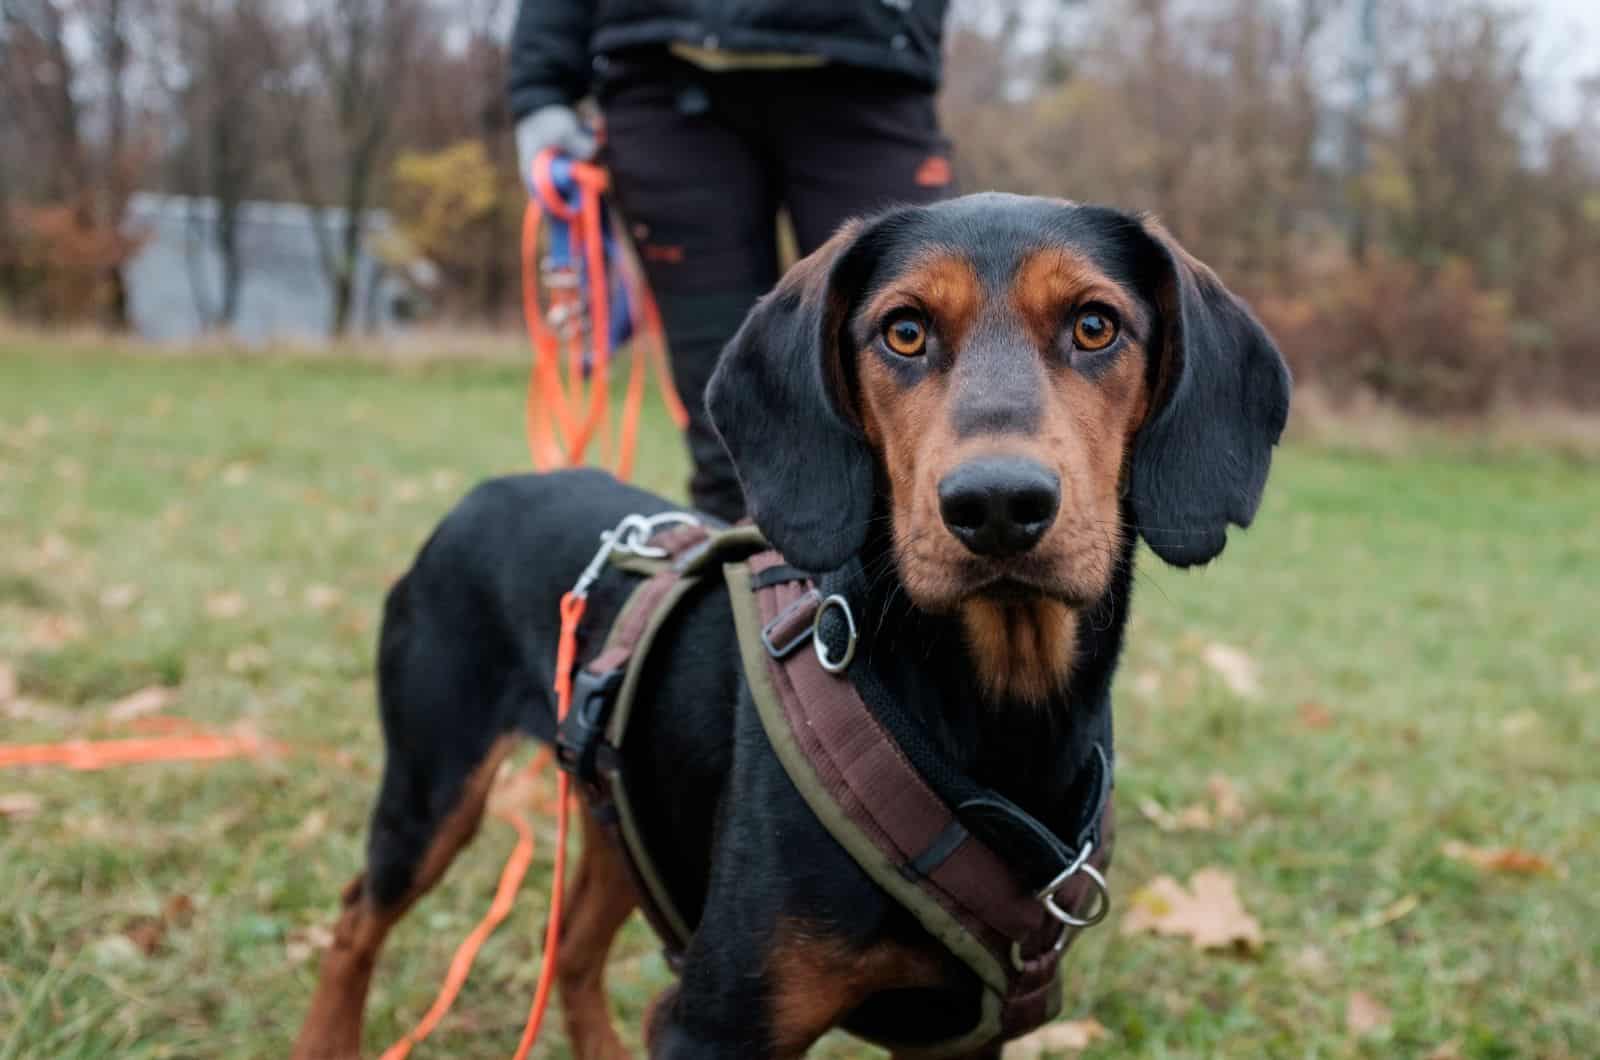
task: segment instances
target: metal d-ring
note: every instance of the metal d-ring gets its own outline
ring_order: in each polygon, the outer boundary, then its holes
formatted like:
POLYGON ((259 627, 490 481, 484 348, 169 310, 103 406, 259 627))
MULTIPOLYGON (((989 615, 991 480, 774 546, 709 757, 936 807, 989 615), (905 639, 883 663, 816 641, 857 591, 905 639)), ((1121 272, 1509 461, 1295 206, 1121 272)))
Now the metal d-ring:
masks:
POLYGON ((850 664, 855 654, 858 637, 857 627, 849 603, 842 595, 834 594, 822 599, 813 620, 812 635, 814 649, 820 664, 825 671, 834 674, 842 673, 850 664), (836 606, 842 613, 847 625, 848 639, 842 656, 836 660, 829 658, 827 646, 821 634, 821 620, 830 606, 836 606))
MULTIPOLYGON (((1101 922, 1109 912, 1110 904, 1108 885, 1102 873, 1088 861, 1094 848, 1092 843, 1086 842, 1073 861, 1056 877, 1035 894, 1048 914, 1060 924, 1060 929, 1050 949, 1050 953, 1059 953, 1064 947, 1075 929, 1091 927, 1101 922), (1081 871, 1095 887, 1095 903, 1087 917, 1079 917, 1062 908, 1057 902, 1057 895, 1069 880, 1081 871)), ((1021 971, 1026 965, 1020 942, 1013 942, 1011 948, 1011 960, 1015 969, 1021 971)))

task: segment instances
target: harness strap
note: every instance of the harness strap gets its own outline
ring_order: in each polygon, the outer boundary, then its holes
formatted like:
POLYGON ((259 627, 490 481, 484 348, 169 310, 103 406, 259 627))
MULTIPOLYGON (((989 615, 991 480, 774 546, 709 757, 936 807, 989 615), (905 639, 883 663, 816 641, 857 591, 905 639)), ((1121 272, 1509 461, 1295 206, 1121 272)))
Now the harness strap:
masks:
MULTIPOLYGON (((807 581, 788 578, 781 555, 768 551, 749 560, 748 592, 753 592, 764 659, 745 661, 768 732, 787 770, 820 819, 872 876, 978 975, 996 1000, 973 1033, 960 1044, 1016 1037, 1051 1019, 1060 1001, 1054 983, 1061 956, 1077 929, 1052 915, 1039 895, 935 793, 846 678, 823 665, 848 653, 833 643, 798 651, 813 630, 823 640, 823 596, 807 581)), ((1081 918, 1099 898, 1088 876, 1073 872, 1053 897, 1058 908, 1081 918)), ((1109 836, 1108 768, 1085 832, 1109 836)), ((1098 871, 1108 862, 1109 843, 1101 840, 1086 861, 1098 871)), ((1044 831, 1030 816, 1006 804, 1019 818, 1044 831)), ((734 586, 735 617, 740 618, 740 590, 734 586)), ((753 639, 741 628, 742 646, 753 639)))
POLYGON ((557 733, 558 762, 579 780, 597 825, 618 844, 639 896, 642 911, 664 945, 668 964, 676 970, 692 934, 692 921, 675 904, 644 843, 622 769, 622 756, 629 720, 651 644, 676 607, 725 557, 746 555, 766 546, 764 540, 753 526, 711 529, 699 522, 678 524, 653 535, 646 544, 663 555, 613 554, 611 567, 644 577, 627 600, 600 651, 580 669, 575 680, 573 706, 557 733))

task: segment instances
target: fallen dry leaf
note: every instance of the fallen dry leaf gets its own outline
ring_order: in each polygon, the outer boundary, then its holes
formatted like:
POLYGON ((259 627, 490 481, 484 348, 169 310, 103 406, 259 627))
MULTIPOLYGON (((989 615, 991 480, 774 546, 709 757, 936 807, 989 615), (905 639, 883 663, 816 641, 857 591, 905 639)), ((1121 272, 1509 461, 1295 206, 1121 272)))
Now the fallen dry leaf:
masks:
POLYGON ((136 918, 123 930, 123 934, 147 957, 153 956, 160 948, 166 936, 166 925, 160 917, 145 916, 136 918))
POLYGON ((1300 949, 1291 960, 1290 965, 1299 974, 1314 979, 1320 978, 1328 972, 1330 963, 1324 950, 1314 945, 1307 944, 1300 949))
POLYGON ((328 815, 326 811, 321 809, 316 809, 307 814, 295 830, 290 839, 290 846, 300 848, 308 845, 313 842, 325 832, 328 821, 328 815))
POLYGON ((1220 643, 1210 643, 1202 650, 1202 659, 1223 681, 1234 694, 1243 698, 1254 698, 1260 695, 1261 690, 1257 666, 1254 660, 1242 650, 1220 643))
POLYGON ((1111 1032, 1093 1017, 1084 1019, 1054 1022, 1011 1043, 1004 1051, 1004 1060, 1033 1060, 1055 1053, 1084 1050, 1096 1042, 1111 1038, 1111 1032))
POLYGON ((1424 1060, 1462 1060, 1461 1043, 1458 1039, 1451 1039, 1442 1043, 1427 1054, 1424 1060))
POLYGON ((81 622, 72 616, 62 615, 46 615, 36 621, 30 629, 29 640, 36 647, 47 650, 55 650, 84 636, 84 628, 81 622))
POLYGON ((205 608, 208 615, 213 618, 224 619, 237 617, 245 611, 247 606, 244 597, 236 592, 224 592, 210 595, 205 602, 205 608))
POLYGON ((330 586, 319 584, 315 584, 308 587, 305 591, 304 596, 307 606, 313 610, 319 612, 325 611, 339 603, 343 597, 340 591, 330 586))
POLYGON ((123 723, 165 710, 176 698, 173 690, 165 686, 151 685, 134 692, 116 701, 107 708, 106 717, 109 721, 123 723))
POLYGON ((1332 713, 1326 706, 1314 701, 1305 701, 1298 706, 1298 717, 1300 724, 1306 728, 1314 730, 1324 730, 1329 728, 1333 725, 1334 717, 1332 713))
POLYGON ((124 610, 131 606, 137 599, 139 595, 139 588, 133 584, 123 583, 110 586, 102 591, 99 598, 100 605, 107 610, 124 610))
POLYGON ((1213 774, 1206 782, 1212 805, 1208 807, 1200 802, 1175 812, 1167 810, 1161 803, 1151 797, 1140 801, 1139 811, 1163 832, 1194 831, 1210 831, 1219 822, 1236 822, 1245 818, 1243 804, 1237 788, 1229 779, 1221 774, 1213 774))
POLYGON ((1204 868, 1194 874, 1188 889, 1169 876, 1157 877, 1132 895, 1121 926, 1124 935, 1147 931, 1164 935, 1189 937, 1197 948, 1204 950, 1234 948, 1249 952, 1259 950, 1264 941, 1259 922, 1244 910, 1231 875, 1217 868, 1204 868))
POLYGON ((179 893, 170 896, 163 906, 162 917, 170 925, 182 928, 187 926, 192 920, 196 909, 194 901, 187 895, 179 893))
POLYGON ((326 926, 314 925, 301 930, 291 931, 286 938, 285 945, 286 956, 293 963, 303 963, 312 956, 328 948, 333 943, 333 934, 326 926))
POLYGON ((1508 716, 1501 721, 1501 729, 1504 734, 1510 736, 1516 736, 1527 732, 1538 726, 1540 720, 1539 715, 1531 711, 1522 711, 1508 716))
POLYGON ((1389 1008, 1364 991, 1354 991, 1349 996, 1346 1007, 1345 1022, 1347 1031, 1353 1035, 1364 1036, 1378 1032, 1388 1027, 1392 1021, 1392 1013, 1389 1008))
POLYGON ((19 697, 10 700, 0 699, 0 716, 12 720, 33 722, 43 724, 67 724, 77 719, 79 714, 61 707, 45 705, 26 698, 19 697))
POLYGON ((50 533, 43 538, 39 547, 39 557, 44 564, 51 564, 65 559, 71 554, 72 548, 65 538, 55 533, 50 533))
POLYGON ((270 652, 261 644, 248 644, 230 651, 225 660, 225 665, 229 672, 244 675, 264 672, 271 663, 270 652))
POLYGON ((1213 828, 1214 821, 1210 810, 1203 805, 1195 804, 1175 813, 1168 810, 1154 799, 1146 798, 1139 803, 1139 811, 1163 832, 1192 831, 1207 831, 1213 828))
POLYGON ((1243 804, 1238 789, 1229 778, 1219 773, 1213 773, 1207 780, 1207 790, 1212 799, 1216 815, 1221 821, 1234 822, 1242 820, 1245 815, 1243 804))
POLYGON ((0 659, 0 704, 6 703, 16 698, 18 690, 18 684, 15 670, 12 665, 0 659))
POLYGON ((25 820, 36 815, 42 809, 42 802, 38 796, 27 792, 0 793, 0 818, 25 820))
POLYGON ((1452 839, 1442 845, 1441 850, 1447 857, 1470 864, 1482 871, 1524 875, 1564 875, 1564 871, 1549 859, 1537 853, 1514 847, 1489 848, 1475 846, 1452 839))

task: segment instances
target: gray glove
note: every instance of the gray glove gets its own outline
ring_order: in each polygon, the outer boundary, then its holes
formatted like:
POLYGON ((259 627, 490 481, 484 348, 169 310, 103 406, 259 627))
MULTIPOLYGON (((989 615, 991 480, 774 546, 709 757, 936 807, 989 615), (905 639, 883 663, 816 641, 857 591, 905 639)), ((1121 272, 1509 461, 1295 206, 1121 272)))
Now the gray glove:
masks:
POLYGON ((596 137, 582 122, 573 108, 563 104, 551 104, 533 111, 517 123, 515 130, 521 176, 526 184, 531 178, 531 168, 534 158, 546 148, 553 148, 577 160, 587 161, 593 158, 598 147, 596 137))

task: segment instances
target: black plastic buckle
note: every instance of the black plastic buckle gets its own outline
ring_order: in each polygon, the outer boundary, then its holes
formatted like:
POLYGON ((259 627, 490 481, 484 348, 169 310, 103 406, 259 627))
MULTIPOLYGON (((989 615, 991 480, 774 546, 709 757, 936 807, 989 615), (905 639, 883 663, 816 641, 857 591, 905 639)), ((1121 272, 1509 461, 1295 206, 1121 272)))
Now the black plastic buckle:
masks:
POLYGON ((567 715, 558 725, 555 743, 556 760, 559 767, 585 785, 592 785, 596 779, 596 755, 603 739, 610 712, 625 671, 619 668, 597 674, 582 668, 574 678, 572 698, 567 715))

